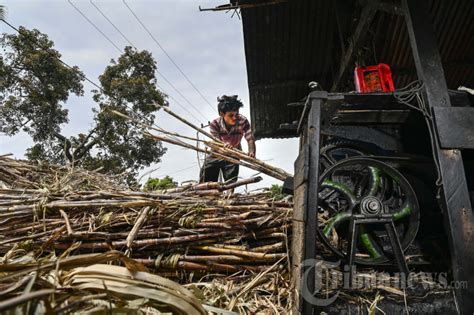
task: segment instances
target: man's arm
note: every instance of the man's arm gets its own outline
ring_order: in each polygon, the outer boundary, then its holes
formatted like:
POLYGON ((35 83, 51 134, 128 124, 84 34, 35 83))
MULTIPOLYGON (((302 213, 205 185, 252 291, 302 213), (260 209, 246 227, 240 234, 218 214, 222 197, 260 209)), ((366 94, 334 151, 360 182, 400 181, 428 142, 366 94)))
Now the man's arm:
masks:
POLYGON ((249 140, 248 139, 248 144, 249 150, 248 155, 255 158, 256 156, 256 149, 255 140, 253 139, 249 140))
POLYGON ((217 120, 213 120, 210 124, 210 132, 212 136, 219 140, 221 140, 221 136, 219 130, 218 122, 217 120))
POLYGON ((246 118, 245 120, 243 129, 244 133, 244 136, 248 144, 248 155, 252 157, 255 157, 256 155, 256 148, 255 141, 251 128, 250 124, 246 118))

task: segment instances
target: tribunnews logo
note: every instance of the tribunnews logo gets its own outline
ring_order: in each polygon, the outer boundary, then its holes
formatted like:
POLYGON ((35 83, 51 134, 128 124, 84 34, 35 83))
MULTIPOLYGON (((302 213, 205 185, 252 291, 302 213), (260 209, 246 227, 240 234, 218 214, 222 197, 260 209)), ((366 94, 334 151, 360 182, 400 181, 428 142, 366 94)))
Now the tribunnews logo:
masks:
POLYGON ((347 265, 341 266, 341 261, 332 262, 318 259, 308 259, 303 262, 302 267, 303 272, 301 293, 303 298, 312 305, 323 306, 329 305, 335 301, 339 295, 341 289, 345 289, 349 290, 358 289, 368 289, 380 287, 391 288, 401 290, 420 288, 424 290, 441 289, 467 289, 468 285, 468 281, 449 281, 447 273, 443 272, 411 272, 407 275, 399 272, 390 274, 385 272, 361 273, 357 273, 355 265, 351 268, 347 265), (313 281, 314 285, 314 291, 310 289, 313 281), (350 276, 352 273, 352 283, 350 283, 350 276), (310 275, 314 274, 314 278, 310 275))

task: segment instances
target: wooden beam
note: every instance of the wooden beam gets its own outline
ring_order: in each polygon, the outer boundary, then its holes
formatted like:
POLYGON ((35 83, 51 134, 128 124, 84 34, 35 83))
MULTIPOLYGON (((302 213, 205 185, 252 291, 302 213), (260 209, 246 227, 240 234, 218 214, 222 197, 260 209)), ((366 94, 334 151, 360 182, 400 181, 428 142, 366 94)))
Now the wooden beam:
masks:
POLYGON ((294 192, 294 204, 291 251, 292 263, 291 267, 292 271, 293 305, 293 314, 311 315, 318 306, 313 304, 303 292, 307 289, 309 292, 313 293, 315 289, 315 268, 311 268, 305 263, 315 260, 316 256, 316 248, 315 243, 317 235, 317 214, 319 175, 319 162, 320 142, 321 120, 321 107, 327 99, 327 92, 323 91, 315 91, 309 94, 307 104, 307 115, 301 115, 304 122, 304 128, 300 128, 302 138, 304 142, 300 148, 300 153, 295 163, 294 192), (310 269, 306 272, 305 267, 310 269))
MULTIPOLYGON (((474 308, 474 221, 462 156, 460 150, 451 150, 441 149, 436 130, 431 131, 434 141, 432 147, 438 167, 440 179, 440 187, 439 201, 445 221, 445 227, 450 247, 455 296, 461 314, 474 314, 474 308)), ((419 79, 423 81, 425 88, 428 109, 431 113, 434 108, 439 107, 450 108, 451 104, 440 56, 435 37, 428 13, 428 0, 403 0, 402 4, 406 14, 407 27, 415 63, 419 79)), ((428 122, 434 129, 438 129, 432 122, 428 122)), ((458 128, 455 124, 452 128, 458 128)))
POLYGON ((341 82, 353 59, 354 54, 360 46, 365 38, 377 10, 379 2, 378 0, 369 0, 362 10, 359 20, 359 22, 349 42, 349 46, 345 49, 345 53, 341 60, 340 66, 330 91, 333 92, 337 90, 340 86, 341 82))

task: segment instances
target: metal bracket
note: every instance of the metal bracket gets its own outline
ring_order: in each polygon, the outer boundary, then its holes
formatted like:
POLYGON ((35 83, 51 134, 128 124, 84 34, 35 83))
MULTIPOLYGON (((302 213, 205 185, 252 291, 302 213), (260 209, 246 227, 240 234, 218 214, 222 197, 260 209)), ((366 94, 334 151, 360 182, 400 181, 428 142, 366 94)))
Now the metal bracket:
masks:
MULTIPOLYGON (((395 259, 400 271, 406 276, 408 277, 409 269, 405 259, 403 251, 393 220, 392 216, 375 216, 372 218, 365 215, 359 215, 355 214, 350 218, 349 229, 349 239, 347 251, 348 260, 348 264, 351 269, 354 264, 355 258, 355 250, 357 245, 358 225, 377 224, 383 223, 388 234, 395 259)), ((349 275, 349 285, 352 286, 353 276, 352 271, 349 275)))
POLYGON ((439 137, 441 149, 474 149, 474 108, 470 107, 433 107, 433 111, 439 137))

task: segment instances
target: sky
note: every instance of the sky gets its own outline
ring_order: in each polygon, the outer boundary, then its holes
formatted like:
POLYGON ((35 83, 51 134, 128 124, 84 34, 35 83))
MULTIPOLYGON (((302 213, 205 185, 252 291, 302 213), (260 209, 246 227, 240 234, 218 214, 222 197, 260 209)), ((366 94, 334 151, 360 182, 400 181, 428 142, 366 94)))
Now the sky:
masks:
MULTIPOLYGON (((159 88, 166 93, 172 110, 196 124, 205 123, 217 117, 217 97, 224 94, 238 95, 244 104, 241 113, 250 119, 248 91, 242 25, 237 15, 225 11, 213 12, 200 12, 198 7, 209 8, 229 2, 225 0, 214 1, 204 0, 131 0, 125 1, 158 42, 158 45, 139 23, 121 0, 93 0, 93 2, 139 50, 145 49, 151 52, 157 62, 158 71, 157 78, 159 88), (180 72, 173 62, 180 68, 204 97, 199 94, 180 72), (172 60, 159 48, 160 44, 172 60)), ((39 29, 55 43, 55 47, 62 55, 62 59, 70 65, 77 65, 93 82, 98 82, 98 77, 109 63, 120 55, 119 50, 130 43, 114 28, 88 0, 70 0, 74 5, 108 37, 110 42, 98 31, 66 0, 0 0, 7 9, 6 19, 13 25, 39 29)), ((169 175, 179 182, 198 179, 199 165, 196 152, 165 144, 168 150, 160 162, 140 172, 142 183, 149 177, 162 177, 169 175)), ((263 139, 256 142, 257 158, 293 174, 293 164, 298 152, 298 139, 263 139)), ((71 95, 64 107, 69 110, 69 123, 62 126, 62 133, 69 136, 85 132, 92 127, 92 108, 96 106, 89 92, 95 87, 84 81, 85 96, 79 97, 71 95)), ((15 158, 24 158, 24 151, 33 144, 28 135, 19 134, 13 137, 0 136, 0 154, 13 153, 15 158)), ((167 130, 194 137, 196 132, 161 111, 157 115, 156 124, 167 130)), ((265 180, 248 188, 255 189, 282 182, 262 174, 265 180)), ((255 175, 256 171, 241 167, 239 176, 243 178, 255 175)), ((11 29, 0 22, 0 32, 12 33, 11 29)), ((243 150, 247 150, 246 141, 242 140, 243 150)))

